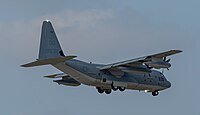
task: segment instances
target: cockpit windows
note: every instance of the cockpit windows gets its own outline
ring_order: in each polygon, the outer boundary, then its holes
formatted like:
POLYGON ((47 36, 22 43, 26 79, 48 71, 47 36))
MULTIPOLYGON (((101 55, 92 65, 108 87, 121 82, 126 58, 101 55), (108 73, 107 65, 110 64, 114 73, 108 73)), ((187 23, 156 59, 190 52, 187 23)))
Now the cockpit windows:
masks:
POLYGON ((160 77, 159 76, 159 81, 164 81, 164 78, 160 77))

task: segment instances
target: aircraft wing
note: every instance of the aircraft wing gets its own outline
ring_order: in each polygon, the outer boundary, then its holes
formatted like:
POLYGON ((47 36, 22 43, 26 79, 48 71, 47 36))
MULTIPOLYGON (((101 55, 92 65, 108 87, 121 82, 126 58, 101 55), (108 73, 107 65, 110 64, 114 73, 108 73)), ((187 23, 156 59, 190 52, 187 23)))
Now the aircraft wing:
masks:
POLYGON ((147 69, 144 66, 145 63, 150 62, 154 59, 160 59, 160 60, 167 57, 168 56, 176 54, 182 52, 181 50, 171 50, 169 51, 168 51, 160 53, 155 54, 142 57, 129 60, 124 61, 111 64, 103 66, 104 67, 100 67, 100 70, 104 70, 113 69, 117 70, 115 69, 120 69, 120 67, 127 67, 134 68, 138 68, 143 69, 141 68, 147 69))

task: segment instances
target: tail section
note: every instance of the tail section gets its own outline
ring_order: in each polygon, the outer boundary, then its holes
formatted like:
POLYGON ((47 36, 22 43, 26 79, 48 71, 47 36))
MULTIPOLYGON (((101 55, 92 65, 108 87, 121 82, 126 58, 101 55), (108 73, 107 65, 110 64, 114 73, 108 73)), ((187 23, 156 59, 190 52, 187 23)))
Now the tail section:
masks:
POLYGON ((29 67, 45 65, 50 64, 54 65, 55 64, 60 63, 74 58, 77 56, 65 56, 62 50, 56 35, 52 25, 50 21, 44 21, 42 27, 41 37, 39 53, 39 58, 38 60, 27 64, 21 65, 23 67, 29 67))
POLYGON ((42 26, 41 39, 40 43, 39 56, 39 60, 47 59, 52 58, 62 57, 65 56, 62 50, 58 40, 56 34, 50 21, 44 21, 42 26))

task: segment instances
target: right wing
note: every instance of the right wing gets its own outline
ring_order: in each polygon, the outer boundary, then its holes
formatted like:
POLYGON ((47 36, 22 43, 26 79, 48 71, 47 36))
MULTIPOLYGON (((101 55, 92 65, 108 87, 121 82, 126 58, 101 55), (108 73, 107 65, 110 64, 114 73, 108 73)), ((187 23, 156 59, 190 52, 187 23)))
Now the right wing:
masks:
POLYGON ((102 70, 116 67, 123 66, 129 66, 133 65, 135 68, 135 65, 142 65, 142 63, 152 61, 154 57, 155 58, 162 59, 162 58, 172 55, 182 52, 181 50, 172 50, 164 52, 151 55, 142 57, 129 60, 124 61, 111 64, 104 66, 100 68, 102 70))
POLYGON ((115 76, 119 76, 123 75, 123 72, 134 72, 145 73, 149 73, 152 71, 149 69, 154 68, 158 69, 163 68, 168 68, 172 65, 170 63, 169 65, 169 60, 166 61, 166 57, 172 55, 182 52, 181 50, 172 50, 164 52, 155 54, 142 57, 129 60, 124 61, 111 64, 100 67, 100 70, 107 70, 111 72, 111 73, 117 75, 115 76), (152 67, 149 67, 150 66, 152 67))

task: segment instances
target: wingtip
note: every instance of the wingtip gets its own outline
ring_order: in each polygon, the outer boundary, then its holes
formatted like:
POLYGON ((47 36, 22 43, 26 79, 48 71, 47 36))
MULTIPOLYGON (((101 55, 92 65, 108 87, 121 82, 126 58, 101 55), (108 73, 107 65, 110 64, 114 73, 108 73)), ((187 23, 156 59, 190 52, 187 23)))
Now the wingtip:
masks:
POLYGON ((22 65, 19 66, 21 67, 30 67, 26 64, 22 65))
POLYGON ((75 58, 78 56, 73 56, 75 58))
POLYGON ((20 65, 20 67, 27 67, 24 65, 20 65))
POLYGON ((178 53, 184 52, 181 50, 174 50, 178 53))

